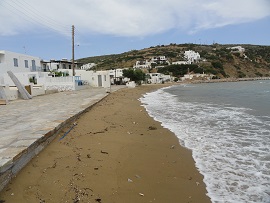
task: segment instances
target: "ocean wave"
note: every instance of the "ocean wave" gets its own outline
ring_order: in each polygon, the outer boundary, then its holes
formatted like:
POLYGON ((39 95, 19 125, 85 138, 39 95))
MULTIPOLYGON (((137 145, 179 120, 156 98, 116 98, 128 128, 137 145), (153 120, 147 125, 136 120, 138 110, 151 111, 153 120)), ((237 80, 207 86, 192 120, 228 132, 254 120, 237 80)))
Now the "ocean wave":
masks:
POLYGON ((204 177, 204 181, 206 185, 209 196, 213 202, 270 202, 270 174, 269 170, 270 166, 270 145, 270 134, 269 118, 265 117, 256 116, 249 114, 251 109, 221 104, 208 104, 197 102, 182 102, 176 94, 171 94, 161 89, 158 91, 146 94, 140 99, 150 116, 162 123, 162 126, 169 129, 179 138, 180 144, 192 150, 193 157, 197 167, 204 177))

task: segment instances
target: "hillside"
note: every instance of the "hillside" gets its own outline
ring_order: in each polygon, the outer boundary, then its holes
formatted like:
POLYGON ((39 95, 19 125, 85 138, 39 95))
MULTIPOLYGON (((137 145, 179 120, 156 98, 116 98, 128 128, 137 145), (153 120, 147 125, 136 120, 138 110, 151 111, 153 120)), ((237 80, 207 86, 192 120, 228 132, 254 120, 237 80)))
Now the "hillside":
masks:
MULTIPOLYGON (((161 45, 140 50, 134 50, 120 54, 107 55, 90 57, 79 59, 77 61, 84 64, 89 63, 96 63, 97 65, 96 70, 104 70, 116 68, 127 68, 132 67, 137 61, 147 59, 156 56, 166 56, 170 62, 172 62, 184 60, 184 52, 188 50, 192 50, 199 53, 202 59, 204 60, 196 64, 198 68, 194 67, 191 71, 196 72, 204 71, 205 72, 214 74, 221 78, 228 77, 238 77, 236 78, 251 77, 270 76, 270 46, 250 45, 237 45, 233 44, 227 45, 216 44, 210 45, 186 44, 172 44, 168 45, 161 45), (235 46, 242 46, 245 50, 244 54, 231 51, 228 47, 232 47, 235 46)), ((173 65, 177 68, 178 66, 185 70, 182 74, 188 71, 187 70, 186 65, 173 65)), ((155 69, 150 71, 156 71, 155 69)))

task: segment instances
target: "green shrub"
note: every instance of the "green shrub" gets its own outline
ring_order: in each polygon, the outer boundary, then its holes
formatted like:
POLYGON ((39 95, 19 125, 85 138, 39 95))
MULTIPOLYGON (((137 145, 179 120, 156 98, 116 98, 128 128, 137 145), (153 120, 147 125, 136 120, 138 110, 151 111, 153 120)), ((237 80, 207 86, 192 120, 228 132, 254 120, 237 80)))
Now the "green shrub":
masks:
POLYGON ((255 75, 259 77, 262 77, 264 75, 258 72, 256 72, 255 75))
POLYGON ((236 72, 238 73, 238 77, 241 78, 242 78, 246 77, 246 73, 245 75, 244 73, 240 71, 236 72))
POLYGON ((215 61, 211 62, 211 63, 213 67, 218 69, 223 70, 223 64, 219 61, 215 61))

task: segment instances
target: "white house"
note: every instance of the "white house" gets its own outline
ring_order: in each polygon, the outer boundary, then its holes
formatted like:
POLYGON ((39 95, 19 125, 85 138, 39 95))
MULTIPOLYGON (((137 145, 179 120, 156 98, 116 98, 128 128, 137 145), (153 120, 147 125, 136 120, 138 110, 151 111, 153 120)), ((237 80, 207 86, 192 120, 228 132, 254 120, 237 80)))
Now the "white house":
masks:
POLYGON ((97 64, 93 63, 88 63, 81 66, 82 71, 83 70, 89 70, 95 67, 97 64))
POLYGON ((143 60, 139 61, 136 61, 136 64, 132 67, 138 69, 142 69, 147 68, 145 69, 150 68, 151 68, 151 62, 150 62, 147 60, 143 60))
POLYGON ((166 64, 170 65, 170 63, 166 57, 167 56, 154 56, 156 57, 152 57, 150 61, 150 63, 163 64, 168 63, 166 64))
POLYGON ((15 75, 22 85, 27 86, 28 90, 30 91, 32 96, 36 96, 38 95, 45 94, 45 90, 43 85, 32 85, 39 83, 41 78, 45 77, 45 73, 40 72, 41 70, 41 59, 38 57, 7 51, 2 50, 0 53, 0 85, 4 90, 7 100, 14 100, 19 98, 19 94, 18 90, 13 82, 7 73, 7 71, 11 71, 15 75))
POLYGON ((172 79, 170 75, 165 75, 161 73, 146 73, 147 74, 145 75, 149 77, 147 82, 150 83, 155 84, 165 82, 171 81, 171 79, 172 79))
MULTIPOLYGON (((110 75, 109 76, 109 71, 89 71, 77 69, 76 71, 75 69, 75 76, 78 77, 80 77, 76 80, 82 83, 89 85, 93 87, 100 87, 109 88, 111 84, 110 75)), ((66 72, 70 73, 68 74, 71 75, 72 75, 72 70, 70 69, 59 69, 59 71, 66 72)))
POLYGON ((10 78, 7 73, 7 71, 12 71, 18 78, 22 84, 26 85, 30 84, 30 79, 36 82, 39 77, 38 71, 39 73, 41 70, 41 59, 38 57, 7 51, 2 50, 1 52, 0 50, 0 84, 3 85, 9 85, 13 86, 14 84, 10 78))
POLYGON ((198 62, 200 59, 200 55, 199 53, 192 50, 188 50, 190 51, 185 51, 184 56, 188 63, 189 64, 198 62))
POLYGON ((245 48, 244 48, 240 46, 235 46, 233 47, 229 47, 226 49, 231 49, 232 52, 236 52, 243 53, 245 52, 245 48))
MULTIPOLYGON (((67 60, 69 59, 64 58, 60 60, 56 60, 52 59, 49 61, 45 61, 43 60, 41 61, 42 71, 46 72, 47 71, 51 71, 61 69, 72 69, 72 61, 67 60)), ((78 63, 76 62, 74 62, 74 68, 77 69, 78 69, 78 63)))
MULTIPOLYGON (((166 64, 170 65, 170 63, 166 57, 167 56, 155 56, 150 59, 151 60, 146 60, 136 61, 136 64, 132 67, 135 68, 142 69, 146 69, 151 68, 151 64, 166 64)), ((163 67, 165 66, 161 66, 159 67, 163 67)))
POLYGON ((186 61, 175 61, 177 62, 172 62, 172 65, 185 65, 189 63, 186 61))
POLYGON ((38 57, 13 52, 2 50, 0 50, 0 75, 7 72, 8 71, 12 71, 13 73, 24 72, 30 72, 41 71, 41 63, 39 62, 42 60, 38 57))
POLYGON ((110 71, 109 69, 109 74, 112 78, 116 78, 123 77, 123 69, 111 69, 110 71))

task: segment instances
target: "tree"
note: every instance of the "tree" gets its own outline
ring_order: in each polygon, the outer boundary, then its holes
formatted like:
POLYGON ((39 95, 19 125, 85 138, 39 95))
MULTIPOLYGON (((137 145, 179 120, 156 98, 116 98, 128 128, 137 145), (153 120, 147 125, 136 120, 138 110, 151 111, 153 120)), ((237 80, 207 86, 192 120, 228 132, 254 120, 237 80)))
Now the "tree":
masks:
POLYGON ((135 70, 131 68, 129 69, 124 69, 123 72, 123 76, 129 78, 130 78, 131 81, 135 81, 136 84, 140 84, 142 80, 143 82, 145 79, 145 74, 142 70, 138 69, 135 69, 135 70))

